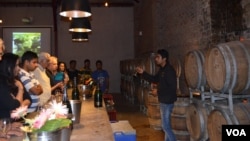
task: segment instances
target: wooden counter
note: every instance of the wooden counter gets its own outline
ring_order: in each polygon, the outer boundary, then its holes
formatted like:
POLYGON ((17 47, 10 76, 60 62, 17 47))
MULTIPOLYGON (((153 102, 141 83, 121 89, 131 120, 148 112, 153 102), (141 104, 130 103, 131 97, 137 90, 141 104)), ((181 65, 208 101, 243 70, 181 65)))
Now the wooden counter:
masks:
POLYGON ((96 141, 114 141, 114 139, 112 129, 110 124, 109 119, 105 106, 105 104, 102 105, 105 107, 99 108, 95 108, 94 105, 93 98, 92 98, 82 102, 82 105, 80 123, 78 124, 74 124, 74 125, 70 141, 96 141))
MULTIPOLYGON (((93 98, 83 101, 82 100, 81 110, 80 123, 78 124, 74 124, 72 134, 70 138, 70 141, 114 141, 113 133, 112 130, 108 115, 105 106, 105 104, 102 105, 105 107, 99 108, 95 108, 94 105, 93 98)), ((12 141, 22 141, 22 137, 13 137, 9 140, 12 141)))

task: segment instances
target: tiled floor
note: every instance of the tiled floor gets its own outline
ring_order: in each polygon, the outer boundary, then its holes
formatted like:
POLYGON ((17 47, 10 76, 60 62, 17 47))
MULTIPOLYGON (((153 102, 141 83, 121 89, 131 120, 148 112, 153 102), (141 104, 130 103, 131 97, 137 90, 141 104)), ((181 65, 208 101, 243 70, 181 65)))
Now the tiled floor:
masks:
POLYGON ((157 130, 150 126, 149 121, 147 115, 140 111, 140 108, 138 104, 133 104, 126 99, 123 95, 119 94, 112 94, 114 99, 117 118, 117 120, 128 120, 133 128, 136 130, 136 141, 163 141, 164 137, 164 134, 161 129, 160 131, 157 127, 157 130))

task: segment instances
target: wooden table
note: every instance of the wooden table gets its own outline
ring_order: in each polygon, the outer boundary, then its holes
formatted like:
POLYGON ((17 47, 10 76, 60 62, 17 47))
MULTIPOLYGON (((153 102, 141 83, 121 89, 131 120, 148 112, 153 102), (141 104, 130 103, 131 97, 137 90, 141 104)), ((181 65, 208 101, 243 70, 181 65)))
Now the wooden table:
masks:
MULTIPOLYGON (((104 107, 99 108, 95 108, 94 105, 93 98, 82 101, 81 111, 80 122, 79 124, 74 124, 72 134, 70 138, 70 141, 114 141, 113 133, 112 130, 108 115, 106 109, 105 104, 103 104, 104 107)), ((22 141, 22 137, 13 137, 9 140, 12 141, 22 141)))
POLYGON ((95 108, 93 98, 89 99, 88 99, 82 102, 81 116, 80 120, 80 124, 74 124, 73 131, 70 140, 73 141, 114 141, 114 139, 112 129, 110 124, 109 119, 105 106, 105 104, 102 105, 105 107, 99 108, 95 108))

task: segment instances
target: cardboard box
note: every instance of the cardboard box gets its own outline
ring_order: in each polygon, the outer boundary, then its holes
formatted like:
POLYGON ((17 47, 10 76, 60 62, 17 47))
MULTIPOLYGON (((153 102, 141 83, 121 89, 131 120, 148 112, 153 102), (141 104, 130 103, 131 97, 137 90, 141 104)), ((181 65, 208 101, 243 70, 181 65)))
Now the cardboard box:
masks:
POLYGON ((128 121, 126 120, 122 120, 114 123, 111 123, 111 125, 113 132, 114 135, 115 141, 136 141, 136 130, 132 128, 132 127, 128 121))

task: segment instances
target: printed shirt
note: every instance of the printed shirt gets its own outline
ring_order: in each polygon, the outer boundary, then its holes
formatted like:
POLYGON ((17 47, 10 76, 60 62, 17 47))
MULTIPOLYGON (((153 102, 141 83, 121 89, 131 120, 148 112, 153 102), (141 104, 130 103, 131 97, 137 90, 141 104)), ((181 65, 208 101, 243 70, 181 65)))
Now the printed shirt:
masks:
POLYGON ((107 71, 105 70, 97 70, 92 73, 92 77, 95 81, 99 83, 101 91, 104 92, 105 92, 107 85, 106 83, 106 79, 110 78, 109 77, 109 75, 107 71))
POLYGON ((30 73, 21 68, 19 72, 19 77, 24 86, 26 90, 30 95, 31 97, 31 101, 32 99, 30 107, 28 109, 28 113, 30 112, 34 112, 36 109, 38 105, 39 101, 39 97, 36 95, 30 92, 29 90, 33 87, 39 84, 40 84, 38 80, 36 79, 35 78, 33 73, 31 71, 30 73))

